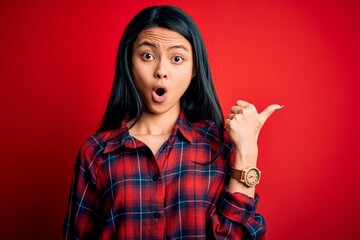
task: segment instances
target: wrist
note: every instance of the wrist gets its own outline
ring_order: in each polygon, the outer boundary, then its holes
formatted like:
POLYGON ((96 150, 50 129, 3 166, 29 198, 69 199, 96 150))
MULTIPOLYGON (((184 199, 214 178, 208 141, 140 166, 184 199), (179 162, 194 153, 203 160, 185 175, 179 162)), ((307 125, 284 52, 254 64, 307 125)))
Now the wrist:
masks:
POLYGON ((240 156, 246 157, 256 155, 258 154, 258 147, 256 143, 254 144, 247 144, 245 145, 243 144, 239 146, 234 146, 235 153, 239 155, 240 156))
POLYGON ((256 167, 257 163, 258 154, 258 150, 257 147, 252 149, 247 149, 246 151, 242 150, 235 149, 235 160, 234 165, 233 167, 237 169, 242 169, 252 167, 256 167))
POLYGON ((234 168, 231 169, 230 175, 232 178, 237 180, 242 183, 247 187, 253 187, 259 183, 261 175, 261 171, 257 168, 256 167, 253 167, 241 170, 234 168))

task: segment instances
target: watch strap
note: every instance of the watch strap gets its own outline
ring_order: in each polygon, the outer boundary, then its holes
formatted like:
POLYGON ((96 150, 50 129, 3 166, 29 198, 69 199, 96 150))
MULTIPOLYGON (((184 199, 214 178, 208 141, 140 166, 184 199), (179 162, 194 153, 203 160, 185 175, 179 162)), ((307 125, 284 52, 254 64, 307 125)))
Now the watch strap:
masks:
POLYGON ((230 176, 233 178, 238 180, 241 181, 243 172, 243 170, 239 170, 234 168, 231 168, 230 176))

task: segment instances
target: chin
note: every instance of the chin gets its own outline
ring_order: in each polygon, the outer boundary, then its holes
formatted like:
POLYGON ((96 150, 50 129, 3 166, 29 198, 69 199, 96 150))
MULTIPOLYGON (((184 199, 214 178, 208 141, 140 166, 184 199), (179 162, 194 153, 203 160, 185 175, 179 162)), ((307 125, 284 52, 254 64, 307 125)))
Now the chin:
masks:
POLYGON ((172 106, 161 104, 157 105, 159 106, 151 106, 147 107, 147 111, 152 114, 164 114, 172 111, 175 112, 181 111, 180 110, 180 106, 178 109, 177 107, 172 105, 172 106))
POLYGON ((171 109, 159 108, 154 108, 156 109, 151 109, 150 108, 149 113, 154 114, 159 114, 157 115, 166 113, 171 109))

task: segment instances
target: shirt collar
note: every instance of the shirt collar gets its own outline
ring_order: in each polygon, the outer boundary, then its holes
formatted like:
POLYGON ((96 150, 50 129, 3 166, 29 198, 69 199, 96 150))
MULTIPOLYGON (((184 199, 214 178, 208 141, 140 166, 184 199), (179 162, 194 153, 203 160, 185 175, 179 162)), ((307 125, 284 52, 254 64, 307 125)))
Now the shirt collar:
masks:
POLYGON ((192 142, 193 142, 194 138, 194 135, 193 130, 190 123, 188 121, 185 116, 185 113, 182 111, 180 111, 180 113, 175 125, 173 134, 177 132, 181 134, 187 141, 192 142))
MULTIPOLYGON (((113 130, 106 142, 104 150, 104 154, 114 151, 119 148, 123 146, 130 147, 135 147, 135 139, 129 134, 129 130, 126 123, 126 118, 120 125, 118 129, 113 130)), ((171 137, 178 135, 182 137, 189 142, 193 142, 194 138, 191 126, 187 120, 183 111, 180 111, 179 116, 175 124, 171 137)))

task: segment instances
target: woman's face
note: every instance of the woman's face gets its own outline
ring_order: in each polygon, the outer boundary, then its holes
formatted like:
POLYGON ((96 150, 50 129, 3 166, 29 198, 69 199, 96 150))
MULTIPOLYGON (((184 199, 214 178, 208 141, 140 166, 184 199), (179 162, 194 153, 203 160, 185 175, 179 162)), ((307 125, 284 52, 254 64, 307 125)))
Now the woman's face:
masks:
POLYGON ((133 45, 132 64, 132 72, 135 85, 148 111, 155 114, 161 114, 173 110, 177 112, 180 111, 180 99, 188 87, 194 74, 194 69, 192 47, 190 43, 179 33, 164 28, 154 27, 145 30, 140 33, 133 45))

